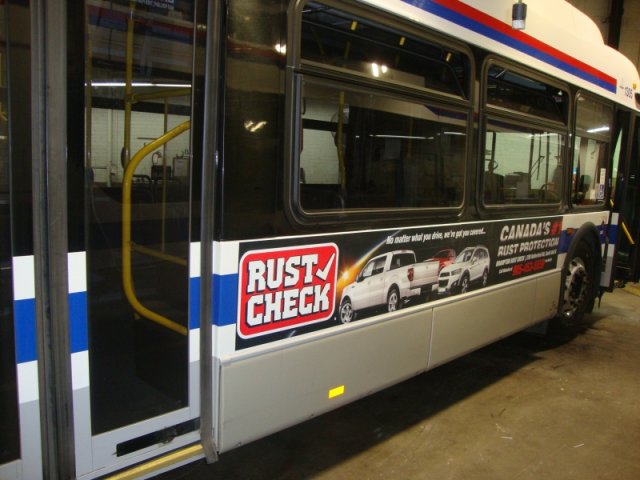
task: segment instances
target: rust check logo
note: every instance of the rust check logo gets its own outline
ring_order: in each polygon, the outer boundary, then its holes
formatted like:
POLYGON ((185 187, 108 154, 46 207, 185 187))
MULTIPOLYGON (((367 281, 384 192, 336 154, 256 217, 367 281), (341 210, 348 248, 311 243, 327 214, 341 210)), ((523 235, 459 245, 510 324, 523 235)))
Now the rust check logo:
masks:
POLYGON ((336 244, 328 243, 308 246, 249 251, 241 258, 239 276, 239 314, 237 331, 241 337, 248 338, 291 329, 301 326, 328 320, 333 316, 335 308, 338 250, 336 244))

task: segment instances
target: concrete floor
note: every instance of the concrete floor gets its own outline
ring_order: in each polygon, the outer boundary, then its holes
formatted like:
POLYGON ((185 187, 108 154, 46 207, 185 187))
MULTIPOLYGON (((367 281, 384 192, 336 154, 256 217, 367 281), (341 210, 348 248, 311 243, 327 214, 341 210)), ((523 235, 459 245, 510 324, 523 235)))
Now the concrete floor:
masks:
POLYGON ((604 296, 601 307, 590 316, 581 334, 549 339, 519 334, 336 411, 222 455, 218 463, 211 465, 198 462, 159 477, 163 479, 222 479, 262 480, 309 479, 492 479, 526 480, 531 479, 605 479, 628 480, 640 479, 640 288, 630 285, 604 296))

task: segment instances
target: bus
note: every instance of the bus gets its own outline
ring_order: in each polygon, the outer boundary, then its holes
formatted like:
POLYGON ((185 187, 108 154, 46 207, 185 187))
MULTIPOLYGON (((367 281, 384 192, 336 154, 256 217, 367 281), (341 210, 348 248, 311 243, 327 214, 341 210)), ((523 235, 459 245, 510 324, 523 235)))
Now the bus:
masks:
POLYGON ((596 24, 563 0, 537 0, 526 7, 512 0, 85 0, 81 2, 0 1, 0 424, 0 479, 145 477, 203 458, 210 463, 234 448, 319 415, 428 370, 513 333, 547 323, 575 325, 616 282, 638 281, 639 76, 634 64, 604 44, 596 24))

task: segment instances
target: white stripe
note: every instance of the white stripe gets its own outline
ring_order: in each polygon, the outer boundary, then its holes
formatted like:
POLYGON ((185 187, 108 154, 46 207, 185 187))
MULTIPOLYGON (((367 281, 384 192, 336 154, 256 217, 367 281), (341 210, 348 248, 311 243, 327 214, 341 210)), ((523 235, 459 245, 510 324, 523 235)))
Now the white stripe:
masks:
POLYGON ((200 361, 200 330, 201 329, 198 328, 189 330, 189 363, 200 361))
POLYGON ((213 352, 214 356, 220 358, 235 352, 236 330, 236 324, 228 325, 220 327, 213 325, 213 338, 214 345, 213 352))
POLYGON ((201 260, 201 249, 200 242, 194 242, 190 244, 189 270, 189 274, 190 278, 196 278, 201 276, 201 265, 200 267, 201 260))
POLYGON ((238 274, 239 250, 239 241, 231 241, 222 243, 214 242, 213 269, 213 273, 219 275, 238 274))
POLYGON ((21 257, 13 257, 13 275, 14 299, 17 300, 31 299, 35 298, 34 262, 34 256, 23 256, 21 257))
POLYGON ((39 400, 38 371, 38 365, 36 360, 28 362, 20 363, 17 366, 17 378, 19 403, 22 404, 39 400))
POLYGON ((87 350, 79 352, 72 353, 71 357, 72 379, 72 386, 73 390, 77 390, 89 387, 90 383, 89 364, 89 354, 87 350))
POLYGON ((74 252, 68 254, 68 273, 69 293, 87 292, 86 275, 86 252, 74 252))

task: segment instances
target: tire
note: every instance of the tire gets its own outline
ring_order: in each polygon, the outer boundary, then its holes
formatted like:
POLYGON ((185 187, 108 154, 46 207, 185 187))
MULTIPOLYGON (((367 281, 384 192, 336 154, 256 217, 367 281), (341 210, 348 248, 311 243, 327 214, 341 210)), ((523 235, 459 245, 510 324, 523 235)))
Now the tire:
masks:
POLYGON ((486 287, 488 284, 488 279, 489 273, 487 269, 485 269, 481 278, 481 287, 486 287))
POLYGON ((580 241, 570 259, 566 263, 564 269, 564 282, 562 290, 560 310, 556 319, 559 324, 563 326, 570 327, 579 325, 582 321, 585 313, 591 310, 595 297, 594 273, 595 267, 595 255, 591 244, 585 241, 580 241))
POLYGON ((387 311, 392 312, 400 309, 402 300, 401 300, 399 292, 397 287, 392 287, 389 292, 387 296, 387 311))
POLYGON ((459 289, 459 293, 465 293, 469 291, 469 286, 470 282, 469 279, 469 275, 465 273, 462 277, 460 282, 459 289))
POLYGON ((344 324, 349 323, 354 320, 355 320, 356 316, 356 312, 353 308, 351 301, 349 297, 345 297, 342 301, 340 305, 338 318, 340 322, 344 324))

